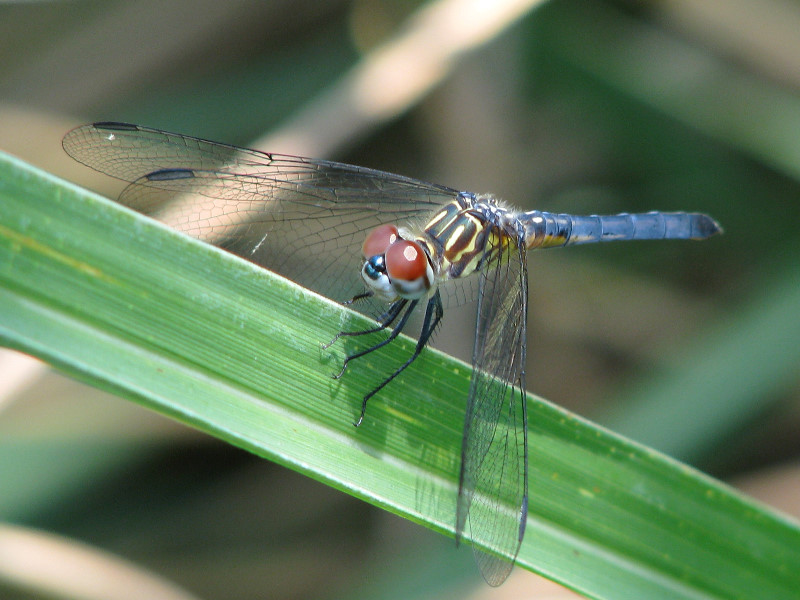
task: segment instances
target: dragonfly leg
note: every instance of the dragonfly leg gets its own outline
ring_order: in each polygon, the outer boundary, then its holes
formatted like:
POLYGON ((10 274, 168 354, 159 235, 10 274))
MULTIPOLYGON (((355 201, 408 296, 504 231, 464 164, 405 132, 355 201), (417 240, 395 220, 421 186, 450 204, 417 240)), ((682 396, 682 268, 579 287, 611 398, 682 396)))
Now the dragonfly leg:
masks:
POLYGON ((349 332, 343 331, 338 332, 332 340, 326 344, 321 345, 324 351, 334 344, 340 337, 347 336, 356 336, 379 332, 389 326, 398 316, 408 301, 409 300, 403 299, 393 303, 387 311, 377 319, 377 327, 365 330, 349 332))
MULTIPOLYGON (((401 319, 394 327, 388 337, 380 342, 364 350, 345 357, 341 370, 332 377, 338 380, 343 374, 350 360, 355 359, 370 353, 386 345, 396 338, 404 328, 410 316, 416 307, 418 299, 410 302, 401 319)), ((373 329, 357 332, 350 333, 349 335, 359 335, 381 331, 389 324, 394 321, 408 301, 404 299, 394 304, 400 305, 396 312, 397 314, 392 315, 390 310, 387 324, 373 329)))
POLYGON ((374 296, 373 292, 367 291, 356 295, 350 299, 342 302, 343 305, 348 306, 355 303, 359 301, 374 296))
MULTIPOLYGON (((372 397, 408 367, 420 354, 422 350, 427 344, 431 336, 437 327, 443 315, 443 309, 439 291, 430 299, 426 308, 425 316, 419 338, 414 351, 410 358, 405 362, 363 398, 359 419, 354 424, 357 428, 362 423, 365 413, 368 400, 372 397)), ((409 313, 414 309, 415 300, 411 307, 404 316, 401 322, 392 333, 395 337, 401 328, 401 326, 407 318, 409 313)), ((377 348, 375 346, 367 351, 368 352, 377 348)), ((379 345, 384 345, 387 341, 379 345)))

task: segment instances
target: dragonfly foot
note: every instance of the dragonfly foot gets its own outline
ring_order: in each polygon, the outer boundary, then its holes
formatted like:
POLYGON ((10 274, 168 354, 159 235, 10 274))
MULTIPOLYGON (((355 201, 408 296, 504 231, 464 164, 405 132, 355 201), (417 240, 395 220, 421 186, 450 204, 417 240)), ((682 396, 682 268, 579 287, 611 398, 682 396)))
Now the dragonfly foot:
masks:
POLYGON ((332 378, 337 380, 341 378, 345 371, 347 367, 350 357, 346 357, 341 368, 339 372, 332 375, 332 378))
POLYGON ((334 337, 331 341, 327 343, 321 344, 322 350, 326 350, 332 346, 344 333, 344 332, 339 331, 334 337))
POLYGON ((341 303, 344 306, 348 306, 353 304, 363 299, 368 298, 374 295, 374 292, 368 291, 363 293, 355 295, 352 299, 346 300, 341 303))
POLYGON ((369 400, 370 394, 363 399, 362 404, 360 415, 358 419, 353 423, 355 427, 359 427, 363 421, 365 414, 367 402, 368 398, 369 400))

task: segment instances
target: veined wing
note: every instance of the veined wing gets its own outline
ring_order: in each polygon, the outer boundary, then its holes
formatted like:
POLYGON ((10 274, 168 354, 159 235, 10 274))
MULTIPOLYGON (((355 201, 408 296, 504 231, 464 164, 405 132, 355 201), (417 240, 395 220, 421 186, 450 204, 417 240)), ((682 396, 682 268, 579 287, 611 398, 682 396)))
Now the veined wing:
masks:
MULTIPOLYGON (((457 511, 456 540, 462 536, 468 522, 476 559, 483 576, 490 585, 499 586, 510 573, 521 543, 527 518, 528 486, 527 423, 524 372, 527 305, 526 251, 509 240, 511 250, 479 273, 478 310, 471 385, 466 410, 457 511), (485 543, 485 550, 478 548, 485 543)), ((494 236, 489 236, 489 243, 498 243, 494 236)), ((491 257, 492 247, 485 249, 491 257)))
POLYGON ((361 247, 367 231, 382 223, 415 224, 458 193, 452 189, 389 173, 335 162, 261 152, 139 126, 120 123, 97 123, 76 128, 64 136, 63 147, 70 156, 93 169, 131 183, 118 198, 121 203, 167 223, 173 228, 223 248, 340 302, 364 290, 360 279, 361 247))

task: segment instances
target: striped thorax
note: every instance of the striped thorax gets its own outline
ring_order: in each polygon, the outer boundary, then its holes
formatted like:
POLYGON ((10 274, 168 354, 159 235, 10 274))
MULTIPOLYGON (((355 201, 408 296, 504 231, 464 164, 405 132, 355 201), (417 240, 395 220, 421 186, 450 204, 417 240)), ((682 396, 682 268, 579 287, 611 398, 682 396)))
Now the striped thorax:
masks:
POLYGON ((453 200, 437 211, 424 227, 424 235, 419 238, 428 248, 440 279, 465 277, 491 264, 506 254, 511 244, 524 243, 524 234, 513 212, 500 205, 493 196, 476 196, 470 193, 462 192, 453 200))

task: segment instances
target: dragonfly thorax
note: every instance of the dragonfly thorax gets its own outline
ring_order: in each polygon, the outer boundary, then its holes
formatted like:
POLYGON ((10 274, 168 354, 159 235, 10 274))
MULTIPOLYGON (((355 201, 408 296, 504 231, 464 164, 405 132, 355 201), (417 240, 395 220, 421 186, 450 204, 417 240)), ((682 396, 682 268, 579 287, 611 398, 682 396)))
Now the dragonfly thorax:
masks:
POLYGON ((362 277, 368 289, 375 296, 387 302, 393 302, 399 299, 415 300, 424 297, 434 284, 434 274, 430 257, 422 244, 415 240, 404 238, 401 232, 394 225, 386 224, 373 229, 368 235, 362 247, 362 253, 365 261, 361 271, 362 277))
POLYGON ((468 277, 474 273, 506 259, 511 247, 525 244, 525 232, 521 229, 517 213, 507 208, 493 196, 487 195, 478 196, 468 192, 460 192, 452 201, 442 206, 423 227, 424 240, 429 240, 429 246, 440 280, 468 277))

